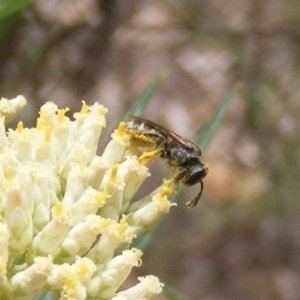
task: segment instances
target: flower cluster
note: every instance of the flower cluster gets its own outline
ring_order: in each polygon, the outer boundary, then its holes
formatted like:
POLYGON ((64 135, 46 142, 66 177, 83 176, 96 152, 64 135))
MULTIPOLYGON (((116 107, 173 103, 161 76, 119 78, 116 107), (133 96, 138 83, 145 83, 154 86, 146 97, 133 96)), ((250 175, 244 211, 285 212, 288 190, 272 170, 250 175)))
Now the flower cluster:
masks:
POLYGON ((11 100, 1 99, 0 104, 0 299, 33 299, 40 291, 53 290, 59 299, 100 299, 125 300, 152 299, 162 291, 162 285, 157 278, 151 275, 138 278, 138 284, 126 290, 120 291, 121 286, 130 273, 133 267, 141 264, 142 251, 130 247, 132 241, 153 228, 172 206, 167 197, 170 191, 166 186, 162 185, 139 201, 131 203, 132 199, 143 182, 150 174, 146 166, 139 163, 138 158, 130 152, 130 136, 126 133, 125 124, 121 122, 101 156, 97 155, 98 141, 102 130, 106 124, 105 115, 108 109, 97 103, 88 107, 84 102, 80 112, 74 114, 73 120, 66 116, 67 109, 60 109, 50 101, 41 107, 35 128, 26 128, 20 121, 15 130, 6 130, 5 124, 26 104, 25 97, 19 96, 11 100))

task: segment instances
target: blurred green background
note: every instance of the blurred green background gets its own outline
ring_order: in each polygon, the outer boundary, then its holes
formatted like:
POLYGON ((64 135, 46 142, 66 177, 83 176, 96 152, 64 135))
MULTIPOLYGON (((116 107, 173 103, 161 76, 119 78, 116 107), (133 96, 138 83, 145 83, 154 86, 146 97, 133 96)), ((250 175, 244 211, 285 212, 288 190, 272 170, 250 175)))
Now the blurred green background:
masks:
MULTIPOLYGON (((211 166, 205 182, 203 197, 195 208, 187 210, 183 204, 198 192, 198 186, 186 189, 144 255, 143 264, 129 279, 129 286, 138 275, 154 274, 193 300, 271 299, 300 300, 300 191, 297 183, 299 179, 300 115, 300 1, 296 0, 156 0, 106 0, 0 0, 0 96, 10 98, 23 94, 29 102, 21 117, 27 126, 33 125, 39 108, 45 101, 54 101, 61 106, 69 106, 73 112, 80 107, 83 99, 90 103, 99 101, 109 109, 106 129, 101 140, 100 153, 114 127, 139 94, 160 73, 165 71, 168 75, 145 111, 144 116, 188 138, 192 138, 196 131, 207 122, 233 85, 240 81, 244 81, 244 87, 236 96, 220 129, 205 151, 203 160, 211 166)), ((167 169, 163 162, 156 161, 148 165, 154 174, 144 185, 142 196, 160 183, 167 169)), ((160 295, 159 300, 169 299, 160 295)))

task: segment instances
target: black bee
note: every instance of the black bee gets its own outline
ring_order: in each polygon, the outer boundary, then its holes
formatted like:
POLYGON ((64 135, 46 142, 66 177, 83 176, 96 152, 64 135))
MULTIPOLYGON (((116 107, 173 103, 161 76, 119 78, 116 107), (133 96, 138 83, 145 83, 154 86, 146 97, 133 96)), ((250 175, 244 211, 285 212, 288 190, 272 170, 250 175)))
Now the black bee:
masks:
POLYGON ((203 184, 202 180, 208 172, 208 165, 200 161, 200 159, 202 152, 197 145, 175 133, 149 120, 134 116, 131 116, 133 120, 127 123, 127 131, 131 137, 131 141, 135 141, 149 146, 153 144, 153 149, 143 153, 140 157, 140 160, 148 159, 155 156, 165 159, 173 172, 173 176, 171 178, 171 184, 177 185, 179 181, 188 186, 191 186, 200 183, 200 190, 193 200, 186 203, 187 208, 194 207, 198 202, 201 196, 203 188, 203 184))

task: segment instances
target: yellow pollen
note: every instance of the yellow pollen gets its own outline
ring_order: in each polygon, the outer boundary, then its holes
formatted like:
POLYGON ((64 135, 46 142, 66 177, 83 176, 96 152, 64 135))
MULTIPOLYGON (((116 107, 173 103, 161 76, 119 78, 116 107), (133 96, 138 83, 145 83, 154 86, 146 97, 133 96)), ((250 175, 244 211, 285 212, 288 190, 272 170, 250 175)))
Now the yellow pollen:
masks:
POLYGON ((115 182, 117 178, 117 176, 118 164, 114 164, 112 167, 111 173, 110 176, 110 180, 113 182, 115 182))
POLYGON ((79 273, 82 275, 87 274, 89 269, 85 263, 80 263, 79 266, 78 270, 79 268, 79 273))
POLYGON ((57 200, 55 204, 54 209, 53 211, 54 215, 59 216, 61 215, 63 211, 63 207, 61 202, 57 200))
POLYGON ((160 199, 162 199, 169 194, 171 190, 166 186, 163 186, 161 190, 160 195, 159 194, 160 199))
POLYGON ((44 142, 46 143, 50 143, 51 139, 51 137, 52 127, 50 126, 46 126, 44 130, 44 142))
POLYGON ((126 126, 125 122, 120 122, 118 127, 117 132, 119 135, 123 135, 125 131, 126 127, 126 126))
POLYGON ((111 196, 107 191, 102 191, 104 192, 99 193, 96 198, 97 203, 100 204, 108 198, 112 197, 111 196))
POLYGON ((98 113, 101 115, 105 115, 106 111, 106 109, 102 106, 100 106, 98 110, 98 113))
POLYGON ((65 284, 66 285, 68 289, 73 290, 75 289, 78 283, 78 280, 73 276, 67 276, 65 284))
POLYGON ((3 258, 0 258, 0 274, 1 276, 6 275, 6 264, 3 258))
POLYGON ((4 171, 6 179, 11 182, 13 179, 14 178, 13 173, 11 168, 7 167, 4 171))
POLYGON ((118 228, 118 233, 120 236, 125 232, 128 227, 128 223, 126 222, 124 218, 120 220, 118 228))
POLYGON ((107 218, 106 219, 102 219, 100 222, 100 227, 102 230, 106 228, 110 225, 111 225, 113 221, 111 220, 113 219, 107 218))
POLYGON ((80 112, 82 114, 87 114, 89 110, 90 106, 89 108, 89 104, 88 106, 84 100, 82 100, 82 106, 80 112))
POLYGON ((36 128, 38 131, 42 130, 43 127, 45 123, 45 119, 44 117, 40 117, 37 119, 36 128))
POLYGON ((65 116, 66 112, 67 112, 71 109, 67 108, 63 108, 65 109, 59 109, 57 113, 57 119, 59 123, 63 123, 65 120, 65 116))
POLYGON ((24 129, 23 124, 22 120, 21 122, 20 120, 17 125, 16 131, 19 133, 22 133, 23 129, 24 129))

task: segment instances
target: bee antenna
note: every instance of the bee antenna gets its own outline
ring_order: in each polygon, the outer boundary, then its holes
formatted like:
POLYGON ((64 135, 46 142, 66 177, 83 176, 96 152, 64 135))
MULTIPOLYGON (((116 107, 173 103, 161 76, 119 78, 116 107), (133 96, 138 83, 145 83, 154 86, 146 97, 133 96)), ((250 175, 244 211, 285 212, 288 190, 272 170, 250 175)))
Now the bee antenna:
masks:
POLYGON ((200 184, 200 190, 198 194, 196 196, 192 201, 188 201, 186 204, 187 209, 188 208, 196 206, 198 202, 201 197, 204 186, 203 182, 202 181, 201 179, 200 184))

